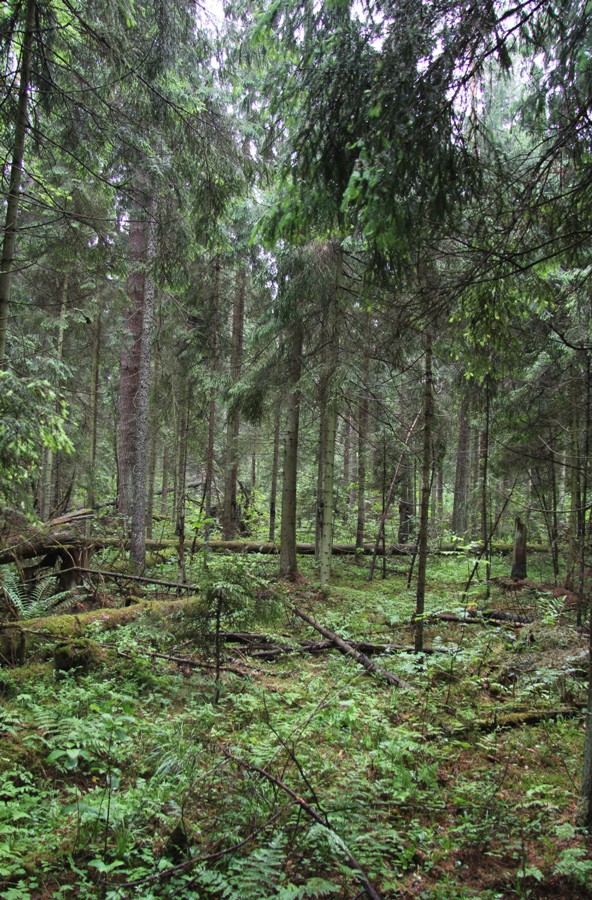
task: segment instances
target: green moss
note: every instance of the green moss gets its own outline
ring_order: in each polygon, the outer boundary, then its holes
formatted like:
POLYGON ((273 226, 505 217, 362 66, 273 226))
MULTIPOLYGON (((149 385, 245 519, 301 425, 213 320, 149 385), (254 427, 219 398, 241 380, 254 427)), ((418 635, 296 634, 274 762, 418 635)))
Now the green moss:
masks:
POLYGON ((54 654, 55 672, 58 679, 68 672, 85 673, 97 667, 101 659, 100 646, 95 642, 85 638, 76 638, 68 641, 59 643, 55 648, 54 654))

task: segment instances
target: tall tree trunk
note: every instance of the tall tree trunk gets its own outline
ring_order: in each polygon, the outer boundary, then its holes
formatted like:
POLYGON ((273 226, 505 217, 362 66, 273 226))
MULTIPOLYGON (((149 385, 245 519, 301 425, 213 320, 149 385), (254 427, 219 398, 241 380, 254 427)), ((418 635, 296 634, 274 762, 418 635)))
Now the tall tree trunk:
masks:
POLYGON ((485 383, 485 423, 482 435, 480 458, 481 472, 481 536, 483 548, 483 559, 485 567, 486 596, 487 600, 490 595, 490 539, 488 505, 489 498, 488 493, 489 457, 491 398, 491 389, 488 376, 485 383))
POLYGON ((298 445, 301 391, 299 383, 302 369, 303 327, 301 321, 297 321, 293 326, 288 375, 290 390, 287 403, 286 428, 284 444, 281 517, 280 534, 280 553, 279 568, 281 576, 293 578, 297 573, 296 534, 297 480, 298 445))
MULTIPOLYGON (((227 422, 226 467, 223 524, 223 538, 230 541, 235 537, 238 526, 237 493, 238 467, 238 442, 240 430, 240 415, 238 409, 234 408, 229 411, 227 422)), ((233 311, 230 371, 233 381, 239 380, 242 361, 246 283, 246 271, 242 268, 239 273, 233 311)))
POLYGON ((19 66, 19 84, 13 150, 10 171, 0 266, 0 368, 4 363, 8 325, 9 308, 16 246, 17 228, 24 157, 25 140, 28 127, 28 104, 31 73, 31 63, 34 34, 36 0, 26 0, 24 25, 19 66))
POLYGON ((96 472, 98 425, 99 393, 100 364, 101 356, 101 339, 102 323, 100 309, 95 316, 93 328, 93 342, 89 408, 89 428, 90 432, 89 441, 88 476, 86 501, 89 508, 94 508, 96 501, 96 472))
MULTIPOLYGON (((208 409, 208 439, 206 457, 204 508, 205 519, 204 538, 207 544, 209 540, 212 528, 212 505, 215 453, 216 419, 217 408, 216 389, 212 387, 208 409)), ((211 355, 210 368, 213 375, 218 371, 218 317, 220 305, 220 295, 221 261, 220 254, 216 254, 214 261, 214 288, 212 304, 213 312, 210 328, 210 351, 211 355)))
POLYGON ((319 431, 317 455, 317 490, 316 513, 315 546, 315 559, 318 564, 320 560, 320 553, 324 516, 324 506, 323 483, 324 464, 326 456, 327 428, 327 411, 328 407, 327 400, 328 393, 327 374, 323 372, 320 379, 318 397, 319 419, 319 431))
POLYGON ((334 509, 334 481, 335 451, 337 424, 337 405, 335 399, 330 398, 326 414, 326 430, 325 453, 323 461, 322 496, 322 507, 323 513, 319 552, 320 570, 320 581, 321 585, 327 584, 330 576, 333 539, 334 509))
POLYGON ((272 544, 275 539, 277 493, 279 466, 280 438, 282 403, 281 398, 278 398, 275 404, 274 415, 274 437, 272 463, 271 481, 269 507, 269 540, 272 544))
POLYGON ((185 526, 186 492, 187 452, 188 447, 189 419, 191 400, 191 386, 184 372, 179 372, 180 385, 177 420, 177 439, 175 479, 175 532, 179 540, 178 545, 178 571, 177 580, 181 583, 186 583, 185 554, 185 526))
POLYGON ((325 586, 330 577, 334 528, 334 485, 335 455, 338 411, 335 380, 339 350, 339 311, 345 284, 345 271, 343 251, 341 247, 335 246, 335 290, 327 314, 327 337, 324 379, 325 385, 321 418, 324 422, 324 447, 322 447, 322 465, 321 488, 319 507, 321 511, 319 545, 320 583, 325 586))
POLYGON ((580 499, 581 513, 578 519, 579 528, 578 553, 578 598, 577 623, 581 628, 586 602, 585 591, 586 545, 587 530, 586 522, 588 499, 588 472, 590 445, 592 379, 591 374, 590 354, 588 350, 582 351, 583 361, 585 391, 583 448, 581 463, 581 495, 580 499))
POLYGON ((168 505, 169 483, 169 449, 166 443, 163 451, 162 470, 162 483, 161 506, 161 515, 166 517, 168 514, 169 503, 168 505))
POLYGON ((159 380, 160 358, 158 352, 154 355, 154 370, 152 376, 154 388, 152 394, 149 435, 148 467, 147 482, 146 513, 146 539, 152 539, 156 473, 158 450, 158 416, 160 404, 159 380))
POLYGON ((367 378, 369 366, 369 361, 366 355, 364 394, 359 406, 358 419, 357 488, 357 515, 356 538, 356 548, 359 552, 356 558, 359 564, 362 564, 362 552, 365 536, 365 507, 367 447, 368 437, 369 403, 367 389, 367 378))
POLYGON ((470 457, 470 449, 469 442, 470 434, 468 412, 468 400, 463 396, 459 413, 458 438, 456 458, 455 485, 454 490, 453 509, 451 526, 453 534, 465 537, 468 529, 469 489, 470 457))
POLYGON ((426 576, 427 566, 428 532, 430 498, 433 419, 433 404, 432 345, 431 336, 428 332, 426 336, 425 365, 424 411, 421 494, 420 511, 417 584, 415 617, 415 649, 417 653, 423 650, 423 644, 426 576))
POLYGON ((145 567, 146 555, 146 515, 149 407, 155 289, 154 278, 151 271, 156 257, 156 245, 157 237, 155 217, 156 205, 153 199, 149 209, 149 220, 146 225, 146 240, 144 290, 137 389, 135 401, 135 431, 134 462, 132 490, 130 560, 134 568, 139 569, 145 567))
POLYGON ((130 269, 127 281, 127 289, 129 302, 124 319, 120 359, 119 431, 118 462, 118 511, 125 516, 131 516, 132 507, 135 454, 136 418, 136 399, 138 391, 143 330, 143 316, 145 285, 145 268, 147 249, 147 237, 145 217, 137 202, 130 223, 128 250, 130 269))

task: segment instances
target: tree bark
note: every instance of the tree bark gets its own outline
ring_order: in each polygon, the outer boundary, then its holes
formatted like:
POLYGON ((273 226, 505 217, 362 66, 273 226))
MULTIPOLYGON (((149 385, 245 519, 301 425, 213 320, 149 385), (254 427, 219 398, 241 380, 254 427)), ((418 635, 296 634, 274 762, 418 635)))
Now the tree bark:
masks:
POLYGON ((425 364, 424 402, 424 416, 421 494, 419 534, 417 592, 416 593, 415 626, 415 649, 418 653, 423 647, 426 575, 427 567, 428 533, 431 474, 433 417, 433 403, 432 346, 431 335, 427 332, 426 337, 425 364))
MULTIPOLYGON (((238 469, 238 442, 240 430, 240 415, 237 408, 233 408, 228 412, 227 427, 226 468, 223 522, 223 538, 229 540, 234 538, 237 532, 238 526, 237 491, 238 469)), ((242 268, 239 273, 233 312, 231 347, 230 374, 233 381, 238 381, 241 371, 243 344, 245 300, 246 286, 246 271, 242 268)))
POLYGON ((281 542, 279 571, 281 576, 293 578, 297 573, 296 525, 297 489, 297 468, 301 393, 299 384, 302 370, 303 331, 302 322, 298 320, 292 326, 292 338, 288 374, 290 386, 290 393, 288 398, 283 463, 282 500, 280 534, 281 542))
POLYGON ((274 437, 272 463, 271 481, 269 507, 269 541, 273 543, 275 539, 277 491, 279 468, 280 438, 282 403, 281 398, 278 398, 275 405, 274 416, 274 437))
POLYGON ((118 457, 118 494, 117 503, 120 514, 130 517, 132 509, 135 454, 136 417, 136 401, 138 390, 142 347, 144 298, 145 288, 145 267, 147 248, 146 220, 137 197, 130 222, 128 250, 130 265, 127 286, 129 302, 124 319, 120 359, 119 436, 118 457))
POLYGON ((454 491, 453 510, 451 526, 453 533, 464 538, 468 530, 469 473, 470 469, 470 453, 469 440, 470 436, 467 399, 463 397, 459 413, 458 438, 456 458, 455 484, 454 491))
POLYGON ((154 277, 151 270, 155 262, 157 237, 155 220, 156 206, 153 198, 148 211, 149 220, 146 224, 142 313, 142 327, 140 337, 137 386, 135 401, 135 419, 134 462, 132 486, 130 561, 135 569, 144 568, 146 559, 146 512, 149 408, 155 288, 154 277))
POLYGON ((86 503, 89 508, 94 508, 96 501, 96 470, 98 427, 99 386, 101 351, 101 337, 102 323, 100 309, 95 316, 93 330, 93 340, 92 361, 89 406, 89 455, 88 460, 89 464, 86 503))
POLYGON ((5 357, 9 310, 16 246, 18 216, 20 204, 20 195, 23 170, 25 141, 28 128, 28 106, 34 33, 35 0, 26 0, 25 17, 19 71, 19 82, 13 150, 10 171, 0 266, 0 368, 3 364, 5 357))
POLYGON ((486 377, 485 392, 485 424, 480 449, 481 483, 481 536, 484 548, 483 557, 485 564, 486 598, 490 596, 490 547, 488 506, 488 485, 490 429, 491 395, 489 377, 486 377))
MULTIPOLYGON (((205 524, 204 531, 206 542, 209 540, 212 528, 212 503, 214 472, 217 401, 217 392, 214 386, 211 391, 208 408, 208 438, 206 458, 204 505, 205 524)), ((210 325, 210 351, 211 357, 210 368, 213 375, 218 371, 218 313, 220 305, 220 291, 221 263, 220 254, 216 254, 214 261, 214 289, 212 319, 210 325)))
POLYGON ((519 517, 515 517, 515 524, 514 541, 511 574, 512 580, 519 580, 527 578, 527 530, 526 526, 519 517))

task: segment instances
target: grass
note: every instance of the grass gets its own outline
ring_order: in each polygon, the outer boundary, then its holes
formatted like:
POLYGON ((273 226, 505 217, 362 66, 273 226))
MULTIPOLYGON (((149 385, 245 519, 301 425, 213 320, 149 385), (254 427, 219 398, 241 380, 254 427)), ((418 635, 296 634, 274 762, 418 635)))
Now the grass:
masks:
MULTIPOLYGON (((573 827, 582 753, 585 640, 570 625, 570 616, 541 591, 515 597, 496 586, 487 608, 529 609, 540 621, 529 627, 426 620, 426 643, 445 651, 428 656, 392 652, 376 660, 414 686, 412 692, 389 687, 337 652, 286 654, 275 660, 256 660, 235 644, 224 646, 220 684, 215 684, 212 612, 202 598, 152 603, 160 594, 145 589, 143 605, 83 612, 25 623, 48 636, 29 643, 25 666, 0 670, 0 834, 0 894, 6 898, 143 897, 283 898, 356 897, 364 887, 351 856, 383 897, 423 898, 588 897, 592 888, 592 861, 587 835, 573 827), (56 681, 50 655, 60 634, 88 637, 104 647, 92 672, 56 681), (524 712, 559 710, 564 714, 524 725, 524 712), (203 663, 203 668, 155 657, 150 652, 203 663)), ((400 570, 368 584, 366 571, 339 557, 329 591, 319 592, 311 559, 303 560, 304 583, 285 586, 276 580, 274 559, 253 557, 239 563, 195 561, 189 580, 203 585, 203 596, 232 598, 222 606, 222 628, 264 632, 284 646, 320 637, 286 610, 293 601, 345 638, 411 644, 413 596, 400 570)), ((426 610, 464 613, 465 557, 447 556, 432 559, 426 610)), ((483 585, 476 584, 471 602, 484 607, 483 585)), ((494 561, 493 574, 501 574, 508 561, 494 561)), ((154 574, 166 580, 171 560, 154 574)))

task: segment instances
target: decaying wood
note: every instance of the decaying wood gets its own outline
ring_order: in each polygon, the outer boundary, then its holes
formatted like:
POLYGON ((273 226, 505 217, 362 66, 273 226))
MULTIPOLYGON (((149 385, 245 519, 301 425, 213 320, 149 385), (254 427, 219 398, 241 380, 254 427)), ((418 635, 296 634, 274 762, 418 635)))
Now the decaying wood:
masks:
MULTIPOLYGON (((86 548, 97 550, 109 548, 117 548, 124 552, 129 551, 131 542, 114 537, 97 536, 88 538, 83 531, 70 530, 58 528, 57 530, 47 531, 33 531, 26 537, 19 536, 18 541, 0 548, 0 565, 12 563, 18 560, 32 559, 55 552, 62 554, 86 548)), ((196 541, 193 548, 196 552, 205 549, 214 552, 226 552, 259 553, 265 555, 279 554, 279 545, 275 543, 250 541, 226 541, 218 540, 207 543, 196 541)), ((178 547, 178 541, 171 539, 146 540, 146 551, 173 550, 178 547)), ((386 555, 391 556, 408 556, 413 554, 417 548, 412 543, 386 546, 386 555)), ((434 553, 475 552, 475 548, 456 545, 443 545, 429 551, 434 553)), ((356 544, 333 544, 333 555, 356 556, 356 544)), ((316 547, 311 543, 298 543, 296 549, 298 555, 313 555, 316 547)), ((74 520, 63 517, 72 527, 78 521, 83 525, 87 520, 84 516, 74 520)), ((363 548, 364 554, 369 555, 375 550, 372 545, 366 544, 363 548)), ((509 547, 502 552, 511 552, 509 547)), ((380 547, 379 554, 383 553, 380 547)))
POLYGON ((318 623, 304 612, 296 607, 292 607, 294 613, 300 618, 324 636, 334 642, 335 646, 344 654, 351 657, 368 671, 378 675, 387 681, 389 684, 403 688, 412 689, 411 685, 397 676, 389 672, 381 666, 373 662, 363 653, 354 649, 352 645, 341 638, 336 634, 318 623))
POLYGON ((458 737, 474 731, 489 733, 502 728, 512 728, 538 724, 542 722, 561 717, 571 718, 581 715, 585 708, 585 704, 563 707, 553 709, 524 711, 497 715, 489 719, 474 722, 445 731, 448 737, 458 737))
POLYGON ((479 624, 483 625, 486 622, 496 625, 509 624, 517 627, 521 627, 532 623, 535 621, 532 617, 521 616, 503 611, 487 611, 476 615, 472 614, 465 617, 450 613, 435 613, 428 616, 429 619, 435 619, 441 621, 463 624, 479 624))
POLYGON ((381 900, 381 896, 376 889, 360 864, 331 826, 326 816, 321 815, 306 801, 281 780, 266 770, 244 759, 240 759, 225 748, 222 749, 223 754, 240 768, 252 772, 256 773, 283 791, 311 818, 336 836, 351 868, 358 873, 367 895, 372 900, 381 900))
POLYGON ((186 590, 195 593, 199 592, 200 588, 194 585, 160 580, 142 576, 132 575, 105 570, 99 570, 87 568, 82 568, 78 570, 84 574, 93 575, 107 579, 122 580, 126 580, 134 582, 156 585, 171 588, 177 590, 186 590))
MULTIPOLYGON (((179 666, 184 666, 189 668, 204 669, 214 669, 217 667, 211 664, 195 660, 191 658, 177 657, 171 655, 135 648, 133 654, 126 651, 122 651, 109 644, 102 644, 109 649, 115 649, 117 655, 125 658, 134 659, 134 654, 139 654, 147 656, 151 658, 160 659, 171 662, 179 666)), ((219 671, 226 671, 242 677, 248 677, 249 673, 232 666, 218 666, 219 671)))
MULTIPOLYGON (((314 654, 337 649, 335 642, 331 639, 320 641, 302 641, 295 645, 279 645, 270 637, 263 634, 236 632, 221 632, 219 637, 227 643, 238 643, 242 645, 242 652, 253 658, 264 660, 273 660, 284 654, 305 653, 314 654)), ((349 645, 357 651, 368 654, 385 654, 397 652, 412 653, 416 652, 414 646, 392 643, 378 643, 361 640, 349 640, 349 645)), ((447 654, 449 649, 443 647, 427 647, 422 651, 427 655, 438 653, 447 654)))

